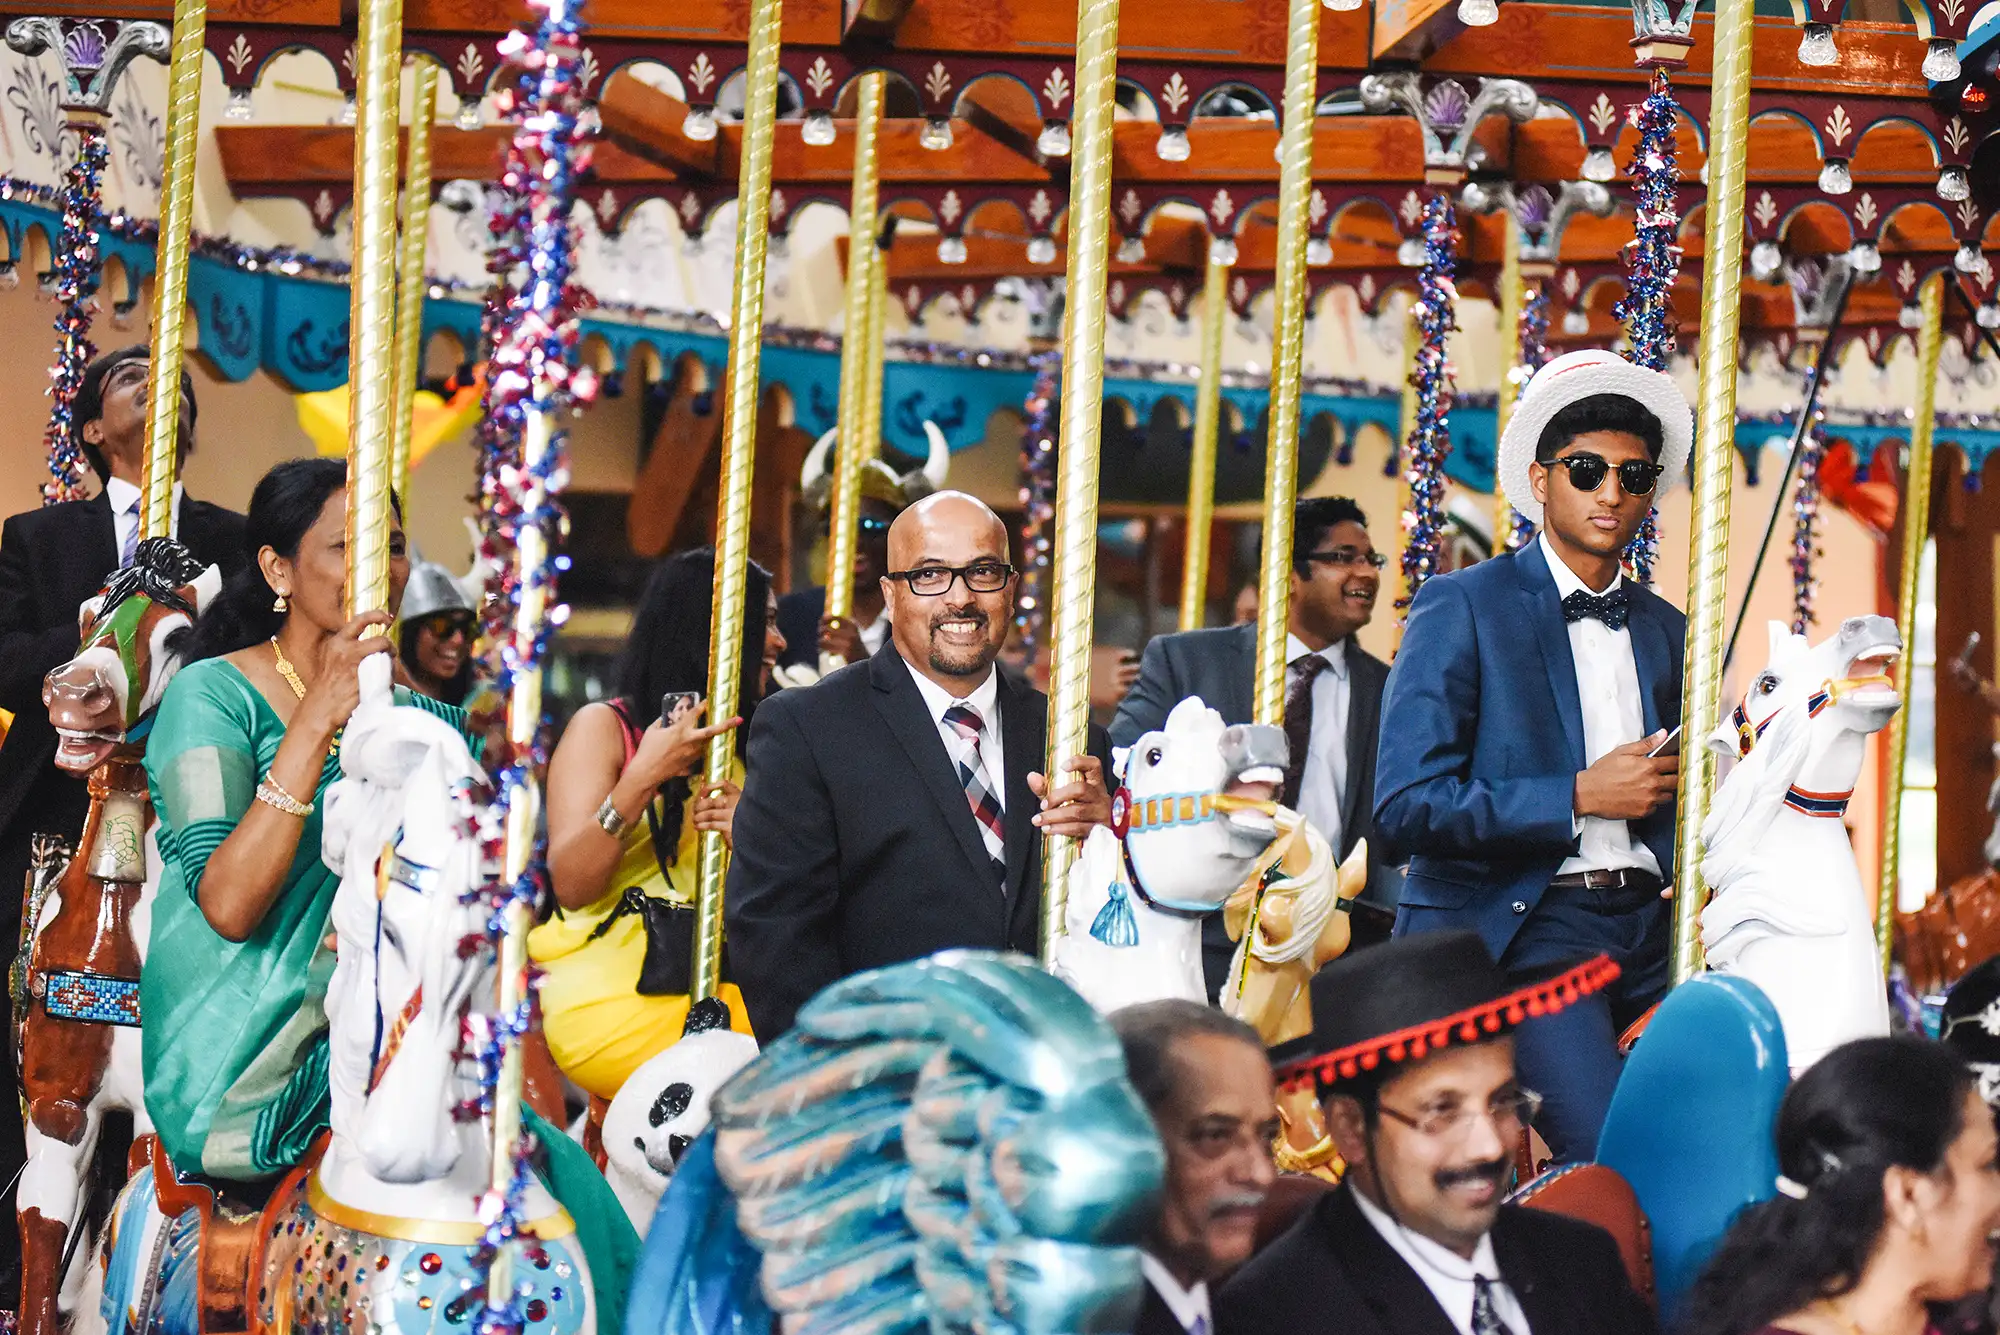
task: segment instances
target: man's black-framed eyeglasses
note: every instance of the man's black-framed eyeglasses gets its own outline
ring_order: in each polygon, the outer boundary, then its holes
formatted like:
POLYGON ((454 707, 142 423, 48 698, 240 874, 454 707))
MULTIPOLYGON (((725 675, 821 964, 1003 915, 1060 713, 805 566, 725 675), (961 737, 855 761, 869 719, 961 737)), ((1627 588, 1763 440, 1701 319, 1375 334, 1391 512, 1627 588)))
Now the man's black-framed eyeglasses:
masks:
POLYGON ((1310 553, 1304 558, 1309 562, 1320 563, 1343 567, 1364 566, 1379 570, 1386 566, 1388 558, 1382 552, 1371 550, 1364 552, 1354 548, 1342 547, 1327 551, 1310 553))
POLYGON ((905 583, 914 594, 927 597, 944 595, 958 579, 962 579, 970 591, 977 593, 992 593, 1004 590, 1016 572, 1011 564, 992 561, 979 561, 963 567, 926 566, 911 570, 887 572, 887 578, 905 583))
MULTIPOLYGON (((1562 466, 1567 469, 1571 486, 1584 493, 1595 492, 1602 486, 1612 466, 1599 455, 1589 452, 1579 452, 1547 461, 1546 467, 1562 466)), ((1632 459, 1616 465, 1621 489, 1625 494, 1638 497, 1651 495, 1664 468, 1661 464, 1648 460, 1632 459)))

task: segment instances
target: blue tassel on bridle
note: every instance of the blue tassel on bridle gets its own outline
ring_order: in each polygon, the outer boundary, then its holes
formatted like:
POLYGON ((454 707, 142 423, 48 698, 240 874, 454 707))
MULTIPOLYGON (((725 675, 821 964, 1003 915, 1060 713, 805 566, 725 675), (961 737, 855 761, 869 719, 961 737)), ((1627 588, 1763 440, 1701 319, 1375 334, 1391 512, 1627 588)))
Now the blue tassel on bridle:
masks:
POLYGON ((1091 937, 1113 948, 1133 948, 1139 944, 1136 915, 1122 878, 1114 876, 1109 889, 1107 901, 1095 917, 1089 932, 1091 937))

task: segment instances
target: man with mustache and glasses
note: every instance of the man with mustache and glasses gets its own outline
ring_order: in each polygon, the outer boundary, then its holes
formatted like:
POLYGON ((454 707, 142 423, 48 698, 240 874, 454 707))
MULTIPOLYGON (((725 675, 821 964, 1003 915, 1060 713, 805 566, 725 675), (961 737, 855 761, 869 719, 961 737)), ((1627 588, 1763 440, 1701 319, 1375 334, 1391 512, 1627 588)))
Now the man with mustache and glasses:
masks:
POLYGON ((1691 411, 1672 378, 1594 349, 1568 354, 1541 368, 1525 390, 1500 444, 1498 478, 1513 507, 1543 529, 1537 539, 1517 551, 1426 582, 1413 606, 1386 692, 1375 780, 1375 827, 1381 842, 1409 858, 1396 929, 1399 934, 1470 927, 1508 975, 1529 975, 1558 962, 1606 952, 1624 971, 1617 985, 1521 1038, 1519 1059, 1524 1078, 1546 1097, 1536 1127, 1560 1162, 1592 1160, 1620 1067, 1618 1035, 1657 1001, 1667 985, 1669 917, 1665 886, 1673 872, 1685 619, 1682 612, 1620 573, 1621 557, 1664 487, 1684 473, 1693 437, 1691 411))
POLYGON ((1243 1264, 1254 1249, 1257 1218, 1276 1173, 1270 1148, 1278 1132, 1275 1089, 1263 1043, 1252 1028, 1212 1007, 1179 998, 1127 1006, 1108 1017, 1124 1049, 1129 1078, 1154 1120, 1167 1156, 1159 1213, 1141 1260, 1148 1284, 1133 1335, 1214 1335, 1208 1286, 1243 1264))
POLYGON ((1103 734, 1093 729, 1091 755, 1071 757, 1053 786, 1039 773, 1046 748, 1047 697, 995 670, 1013 612, 1017 582, 1004 525, 987 505, 961 492, 939 492, 905 509, 890 528, 882 592, 891 622, 890 638, 876 653, 805 688, 782 691, 761 704, 752 725, 725 899, 729 959, 757 1037, 765 1044, 791 1027, 796 1010, 823 987, 851 973, 959 947, 1035 952, 1040 914, 1041 837, 1045 832, 1080 838, 1110 819, 1103 734))
POLYGON ((1613 1238, 1593 1225, 1544 1211, 1501 1204, 1519 1134, 1539 1101, 1515 1076, 1514 1038, 1599 994, 1619 974, 1607 958, 1514 979, 1497 968, 1476 934, 1460 930, 1407 937, 1333 962, 1311 982, 1313 1032, 1271 1051, 1281 1083, 1312 1083, 1322 1099, 1331 1138, 1348 1166, 1345 1179, 1233 1277, 1216 1296, 1217 1329, 1234 1335, 1652 1335, 1656 1318, 1632 1286, 1613 1238))
MULTIPOLYGON (((1291 755, 1282 802, 1306 817, 1341 858, 1371 834, 1377 742, 1387 665, 1361 648, 1355 636, 1372 619, 1385 559, 1373 546, 1362 509, 1344 496, 1301 499, 1295 506, 1288 616, 1285 728, 1291 755)), ((1108 729, 1114 745, 1130 746, 1146 733, 1163 727, 1169 712, 1186 697, 1197 696, 1232 724, 1251 722, 1257 650, 1254 609, 1248 623, 1158 636, 1146 646, 1138 678, 1108 729)), ((1399 874, 1386 858, 1374 857, 1365 889, 1352 906, 1354 943, 1361 946, 1388 939, 1398 900, 1399 874)), ((1204 923, 1203 962, 1211 996, 1223 986, 1235 948, 1217 912, 1204 923)))

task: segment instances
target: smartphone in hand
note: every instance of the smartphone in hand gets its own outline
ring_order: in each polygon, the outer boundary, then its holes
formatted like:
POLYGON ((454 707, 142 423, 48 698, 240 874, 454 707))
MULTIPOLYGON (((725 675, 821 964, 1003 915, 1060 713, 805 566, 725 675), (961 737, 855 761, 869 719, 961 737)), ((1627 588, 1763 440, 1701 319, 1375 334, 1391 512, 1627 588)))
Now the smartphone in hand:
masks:
POLYGON ((1680 745, 1682 733, 1682 727, 1678 725, 1648 753, 1649 758, 1669 755, 1676 756, 1680 755, 1680 745))
POLYGON ((660 714, 662 724, 670 725, 698 706, 702 698, 700 693, 695 691, 669 691, 663 695, 660 714))

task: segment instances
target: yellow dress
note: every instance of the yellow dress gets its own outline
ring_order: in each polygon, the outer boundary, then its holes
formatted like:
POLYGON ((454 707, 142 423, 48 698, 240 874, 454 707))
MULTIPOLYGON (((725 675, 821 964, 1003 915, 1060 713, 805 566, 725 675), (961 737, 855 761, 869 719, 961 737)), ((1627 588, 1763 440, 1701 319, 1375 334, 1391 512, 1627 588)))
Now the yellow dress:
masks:
MULTIPOLYGON (((528 935, 529 955, 543 971, 539 994, 545 1036, 555 1061, 567 1077, 591 1094, 609 1100, 638 1066, 667 1048, 681 1036, 690 1001, 686 995, 641 995, 636 989, 647 947, 642 915, 630 912, 616 919, 602 935, 591 938, 618 907, 628 887, 639 887, 647 896, 683 906, 692 903, 698 859, 698 834, 693 825, 690 799, 681 827, 672 883, 663 874, 654 853, 649 825, 643 818, 634 821, 623 837, 621 858, 600 899, 578 910, 560 910, 528 935)), ((726 982, 719 993, 730 1011, 732 1029, 749 1035, 751 1030, 739 990, 726 982)), ((744 772, 739 761, 732 763, 731 780, 741 785, 744 772)))

